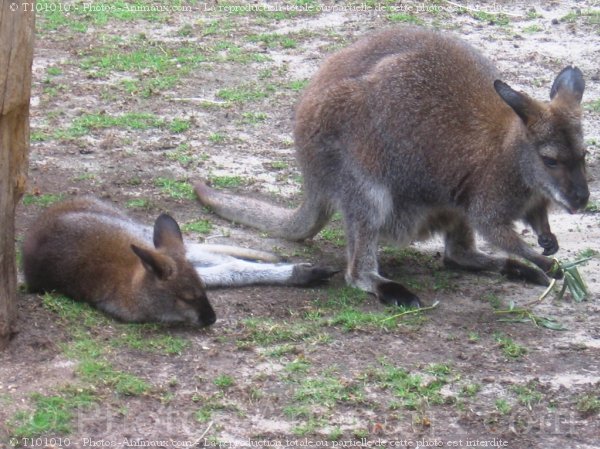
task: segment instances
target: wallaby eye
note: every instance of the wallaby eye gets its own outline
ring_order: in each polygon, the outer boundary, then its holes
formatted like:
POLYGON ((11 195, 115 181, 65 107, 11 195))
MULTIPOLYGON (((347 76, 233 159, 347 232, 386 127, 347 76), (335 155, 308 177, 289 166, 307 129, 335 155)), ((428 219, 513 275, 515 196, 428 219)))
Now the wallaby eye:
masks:
POLYGON ((556 168, 558 165, 558 160, 554 158, 543 156, 542 155, 542 160, 546 166, 552 168, 556 168))

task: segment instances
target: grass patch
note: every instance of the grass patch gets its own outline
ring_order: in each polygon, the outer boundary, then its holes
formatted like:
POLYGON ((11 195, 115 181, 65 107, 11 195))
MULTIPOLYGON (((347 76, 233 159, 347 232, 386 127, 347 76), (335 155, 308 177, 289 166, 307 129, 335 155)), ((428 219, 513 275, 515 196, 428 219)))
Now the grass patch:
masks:
POLYGON ((244 85, 238 87, 222 89, 218 91, 216 95, 219 99, 230 102, 238 103, 253 102, 261 100, 268 97, 270 95, 275 91, 275 87, 270 86, 264 87, 259 87, 252 85, 244 85))
POLYGON ((136 209, 140 209, 147 210, 152 209, 153 205, 152 201, 146 198, 137 198, 128 200, 127 201, 125 205, 127 208, 136 209))
POLYGON ((251 42, 258 43, 262 44, 268 48, 273 48, 292 49, 297 47, 297 42, 291 35, 287 35, 275 33, 265 33, 263 34, 254 34, 247 36, 247 40, 251 42))
POLYGON ((265 121, 268 117, 266 113, 260 112, 246 112, 242 113, 242 124, 257 124, 265 121))
POLYGON ((88 382, 95 386, 102 385, 121 395, 132 396, 139 396, 149 392, 152 386, 142 379, 129 373, 115 369, 110 363, 105 360, 84 360, 79 365, 77 369, 77 373, 83 381, 88 382))
POLYGON ((101 114, 85 114, 79 117, 74 120, 70 129, 72 135, 83 135, 88 133, 92 130, 115 127, 120 128, 127 128, 137 130, 145 130, 162 126, 165 121, 153 114, 145 113, 126 113, 119 116, 115 116, 99 113, 101 114))
POLYGON ((213 228, 213 226, 211 222, 207 220, 196 220, 191 222, 183 224, 180 229, 184 232, 189 232, 203 234, 207 234, 211 232, 213 228))
POLYGON ((160 177, 156 179, 154 183, 156 187, 160 187, 161 192, 174 199, 180 200, 185 199, 193 200, 195 197, 193 187, 188 181, 178 180, 172 180, 174 179, 160 177))
POLYGON ((526 385, 522 385, 514 386, 510 389, 516 394, 519 403, 525 406, 530 410, 532 409, 532 405, 538 403, 542 400, 543 396, 537 389, 537 384, 535 381, 531 381, 526 385))
POLYGON ((534 24, 529 26, 524 27, 522 31, 527 34, 531 34, 543 31, 543 27, 542 27, 538 25, 534 24))
POLYGON ((227 138, 227 136, 221 133, 217 132, 212 134, 208 137, 209 141, 216 144, 220 144, 225 142, 227 138))
POLYGON ((140 351, 165 354, 166 355, 179 355, 189 346, 189 342, 185 339, 168 334, 160 332, 158 326, 153 324, 124 324, 122 334, 118 337, 111 340, 111 345, 116 348, 124 346, 140 351))
MULTIPOLYGON (((38 0, 36 8, 37 13, 36 28, 46 31, 53 31, 67 28, 75 32, 84 33, 88 31, 88 24, 97 27, 102 27, 115 20, 130 22, 140 21, 161 22, 167 20, 169 16, 168 9, 149 8, 149 0, 110 0, 105 2, 107 7, 94 7, 93 3, 81 1, 73 2, 75 4, 70 6, 58 0, 38 0)), ((168 6, 175 4, 185 6, 180 0, 156 0, 151 3, 168 6)))
POLYGON ((461 391, 462 395, 469 397, 472 397, 476 395, 481 389, 481 385, 479 384, 467 384, 462 387, 461 391))
POLYGON ((218 388, 223 390, 231 388, 235 383, 235 382, 232 376, 225 374, 216 377, 213 382, 218 388))
POLYGON ((502 302, 501 300, 496 294, 492 293, 485 293, 481 298, 483 301, 488 302, 493 309, 496 310, 500 309, 501 306, 502 308, 502 302))
POLYGON ((22 201, 23 205, 28 206, 33 205, 43 207, 47 207, 53 204, 62 200, 64 196, 63 194, 24 194, 22 201))
POLYGON ((268 163, 268 165, 271 169, 276 170, 284 170, 289 168, 289 164, 287 162, 281 161, 275 161, 268 163))
POLYGON ((345 237, 345 233, 343 229, 328 227, 320 231, 319 235, 321 238, 338 247, 344 247, 346 244, 345 237))
POLYGON ((208 61, 207 56, 198 51, 198 48, 184 43, 175 48, 169 48, 165 43, 149 41, 143 36, 138 41, 121 46, 111 46, 101 47, 93 51, 93 54, 83 57, 80 63, 80 68, 86 71, 88 76, 92 78, 107 78, 114 72, 127 73, 130 77, 121 81, 119 85, 126 92, 131 95, 138 95, 147 98, 151 95, 174 87, 180 80, 182 76, 189 75, 200 63, 208 61))
POLYGON ((584 109, 589 110, 595 112, 600 112, 600 99, 596 99, 598 100, 587 102, 584 105, 584 109))
POLYGON ((168 122, 161 118, 153 114, 145 113, 134 113, 136 112, 119 115, 113 115, 102 113, 95 113, 85 114, 74 119, 69 128, 56 131, 52 136, 57 139, 66 139, 68 140, 83 136, 100 129, 115 128, 137 130, 145 130, 166 127, 173 132, 182 132, 188 129, 190 125, 189 121, 178 119, 168 122))
POLYGON ((497 334, 495 339, 499 346, 505 356, 514 359, 519 359, 524 356, 528 352, 527 348, 515 342, 509 337, 505 335, 497 334))
POLYGON ((600 392, 596 393, 587 393, 578 397, 576 404, 576 410, 586 417, 595 415, 600 413, 600 392))
POLYGON ((249 345, 268 346, 277 344, 302 341, 312 335, 316 330, 316 326, 304 323, 297 323, 281 321, 276 322, 269 319, 249 318, 242 321, 244 328, 244 332, 237 340, 244 345, 249 345))
POLYGON ((210 56, 210 61, 219 63, 226 62, 231 62, 240 64, 259 63, 270 61, 272 59, 265 54, 252 52, 246 50, 228 41, 220 41, 213 47, 212 51, 218 55, 214 56, 210 56))
POLYGON ((106 316, 86 303, 73 300, 63 295, 51 293, 45 293, 42 297, 42 304, 44 308, 51 311, 59 316, 63 320, 69 324, 75 324, 82 325, 89 328, 102 326, 107 324, 109 320, 106 316))
POLYGON ((222 34, 229 35, 231 31, 237 27, 237 23, 230 19, 221 19, 217 20, 213 20, 200 24, 200 31, 203 36, 218 35, 222 34))
POLYGON ((579 9, 569 13, 561 18, 560 20, 564 22, 573 23, 581 19, 586 23, 592 25, 600 25, 600 10, 593 9, 579 10, 579 9))
POLYGON ((190 129, 191 124, 190 120, 176 118, 172 120, 168 126, 169 130, 174 133, 181 133, 186 131, 190 129))
POLYGON ((503 415, 508 415, 512 411, 512 407, 506 399, 497 399, 495 402, 495 407, 498 411, 500 413, 503 415))
POLYGON ((72 423, 75 417, 76 410, 87 408, 97 402, 97 399, 92 391, 80 389, 65 389, 62 394, 56 395, 43 395, 35 392, 31 397, 34 409, 32 412, 19 412, 14 416, 12 424, 14 427, 12 434, 12 438, 25 438, 40 437, 44 435, 66 435, 72 432, 72 423))
POLYGON ((385 17, 391 22, 398 23, 407 23, 411 24, 420 25, 424 24, 423 20, 412 14, 408 13, 391 13, 385 17))
POLYGON ((247 184, 247 181, 243 177, 237 176, 215 176, 210 178, 210 185, 216 188, 224 189, 240 187, 247 184))
POLYGON ((299 358, 289 363, 285 367, 285 371, 292 374, 302 374, 308 372, 311 366, 309 362, 302 358, 299 358))
POLYGON ((362 400, 362 393, 357 385, 343 381, 336 376, 327 375, 317 377, 307 378, 301 381, 297 387, 293 396, 293 400, 301 403, 314 404, 330 408, 340 403, 356 403, 362 400))
POLYGON ((503 14, 495 14, 482 11, 470 11, 470 16, 479 21, 486 22, 490 25, 506 26, 510 24, 510 20, 509 17, 503 14))
POLYGON ((593 201, 589 201, 584 210, 587 212, 592 213, 596 213, 600 212, 600 206, 597 202, 592 200, 593 201))
POLYGON ((423 321, 424 317, 417 313, 404 315, 405 312, 412 312, 412 310, 401 307, 389 307, 379 311, 365 311, 364 306, 368 296, 364 291, 350 287, 345 287, 338 289, 328 289, 324 298, 318 298, 314 303, 312 308, 306 312, 305 319, 313 322, 320 326, 336 326, 347 332, 366 330, 391 330, 396 328, 399 323, 408 324, 419 324, 423 321))
POLYGON ((302 79, 298 80, 294 80, 289 83, 285 87, 294 91, 298 92, 302 90, 309 84, 310 80, 308 79, 302 79))
POLYGON ((208 158, 207 154, 197 155, 193 149, 189 144, 184 143, 179 145, 178 145, 176 149, 165 153, 165 157, 169 160, 178 162, 182 166, 186 168, 190 167, 193 164, 199 164, 201 161, 209 159, 208 158))
POLYGON ((384 362, 372 375, 376 381, 383 389, 390 390, 400 401, 400 406, 409 410, 416 410, 429 405, 442 404, 446 401, 440 392, 442 388, 447 382, 446 377, 447 373, 434 374, 434 379, 426 381, 420 374, 412 374, 403 368, 396 367, 384 362))

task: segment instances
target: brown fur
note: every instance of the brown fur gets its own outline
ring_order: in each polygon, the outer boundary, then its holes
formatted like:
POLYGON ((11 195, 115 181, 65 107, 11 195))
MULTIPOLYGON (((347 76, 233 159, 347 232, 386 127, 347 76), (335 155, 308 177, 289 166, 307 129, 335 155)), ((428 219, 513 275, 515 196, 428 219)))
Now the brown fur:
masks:
POLYGON ((243 200, 198 184, 196 190, 200 200, 224 217, 294 240, 312 237, 324 226, 334 209, 342 212, 348 243, 347 282, 375 294, 386 303, 418 305, 419 300, 402 286, 379 275, 376 254, 379 235, 388 235, 403 245, 436 232, 444 233, 446 242, 445 261, 450 265, 479 270, 494 270, 546 285, 552 260, 533 251, 512 229, 514 220, 524 220, 533 227, 547 256, 558 251, 558 244, 548 225, 547 208, 552 200, 572 212, 584 206, 589 196, 585 175, 580 103, 585 85, 579 68, 567 67, 557 76, 551 91, 552 102, 537 101, 503 83, 492 63, 469 45, 448 35, 417 28, 395 28, 368 36, 328 58, 312 80, 297 107, 294 134, 298 160, 303 173, 305 200, 295 212, 276 208, 255 200, 243 200), (475 250, 474 231, 504 251, 532 261, 542 272, 510 259, 490 257, 475 250))
POLYGON ((136 234, 137 230, 135 224, 118 210, 92 198, 80 198, 60 203, 45 210, 27 234, 23 247, 23 260, 25 276, 28 287, 33 292, 56 291, 78 300, 85 301, 119 319, 131 322, 185 322, 193 324, 212 324, 215 320, 215 314, 206 296, 204 287, 194 267, 186 260, 182 237, 176 222, 165 213, 156 220, 154 231, 155 248, 148 246, 142 236, 136 234))

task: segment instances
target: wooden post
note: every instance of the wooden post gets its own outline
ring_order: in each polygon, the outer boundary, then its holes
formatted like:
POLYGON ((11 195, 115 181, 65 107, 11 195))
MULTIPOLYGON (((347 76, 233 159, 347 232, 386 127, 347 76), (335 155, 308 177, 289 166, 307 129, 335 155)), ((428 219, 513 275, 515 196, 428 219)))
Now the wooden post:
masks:
POLYGON ((25 189, 27 170, 29 143, 29 109, 35 16, 34 12, 35 0, 2 0, 0 4, 0 350, 4 348, 15 331, 17 309, 16 301, 15 224, 15 208, 25 189))

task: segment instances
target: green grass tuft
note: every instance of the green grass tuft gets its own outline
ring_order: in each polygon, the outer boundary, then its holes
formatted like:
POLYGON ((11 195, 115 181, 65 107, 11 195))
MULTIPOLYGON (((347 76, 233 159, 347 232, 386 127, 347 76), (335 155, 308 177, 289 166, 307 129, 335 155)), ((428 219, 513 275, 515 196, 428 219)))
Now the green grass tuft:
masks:
POLYGON ((197 220, 192 222, 186 223, 181 226, 181 230, 184 232, 190 232, 202 234, 207 234, 211 232, 213 228, 213 226, 211 222, 207 220, 197 220))
POLYGON ((214 187, 223 189, 240 187, 247 184, 246 180, 239 176, 215 176, 210 178, 210 184, 214 187))
POLYGON ((93 405, 97 400, 92 391, 80 389, 69 389, 58 395, 43 395, 35 392, 31 397, 35 409, 31 412, 18 412, 15 416, 12 423, 15 427, 12 433, 12 438, 24 438, 39 437, 45 435, 66 435, 72 432, 72 423, 75 417, 75 411, 93 405))
POLYGON ((160 177, 155 180, 155 186, 160 188, 163 193, 172 198, 178 200, 185 199, 194 200, 196 197, 194 192, 193 187, 188 181, 182 181, 165 178, 160 177))
POLYGON ((25 194, 22 199, 23 205, 27 206, 32 205, 44 207, 47 207, 53 204, 62 200, 64 196, 63 194, 42 194, 38 195, 30 194, 25 194))

